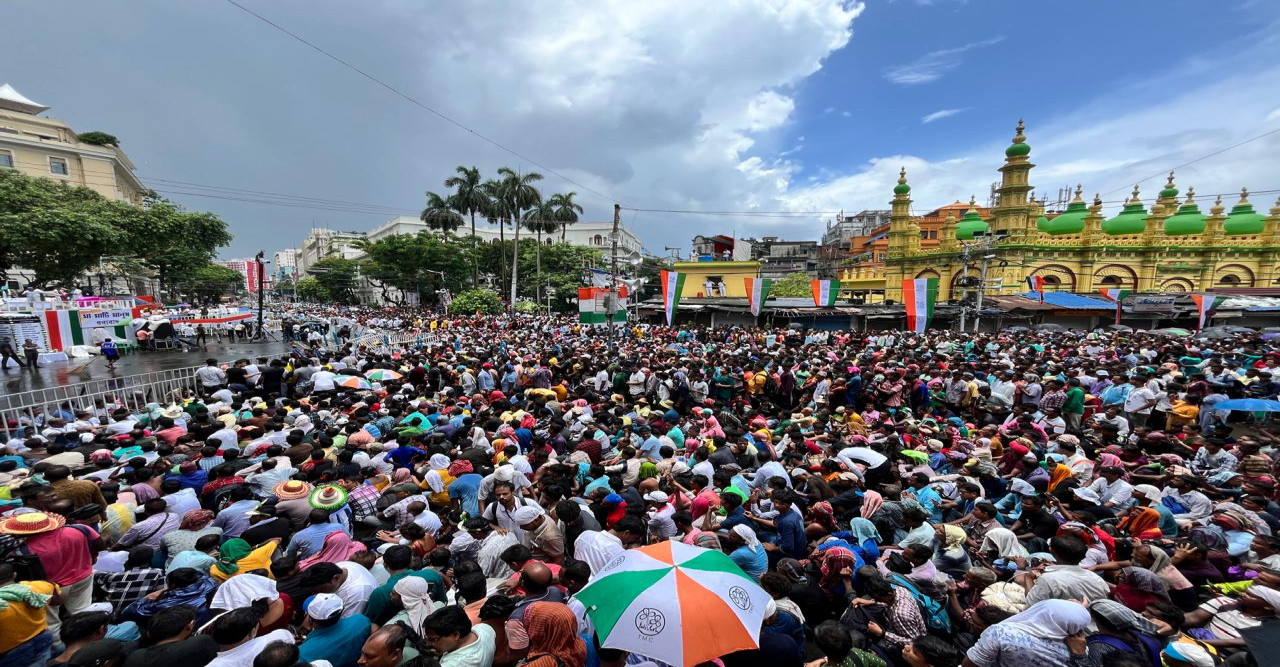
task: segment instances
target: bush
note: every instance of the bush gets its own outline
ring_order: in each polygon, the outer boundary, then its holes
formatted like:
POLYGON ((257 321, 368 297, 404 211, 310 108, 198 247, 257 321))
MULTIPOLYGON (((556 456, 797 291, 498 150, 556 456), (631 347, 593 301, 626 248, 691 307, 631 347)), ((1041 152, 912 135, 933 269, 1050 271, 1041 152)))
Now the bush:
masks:
POLYGON ((89 131, 91 132, 80 133, 76 135, 79 142, 93 145, 98 145, 119 146, 119 140, 113 135, 99 131, 89 131))
POLYGON ((493 291, 486 289, 470 289, 459 294, 454 298, 449 307, 450 312, 471 314, 477 312, 493 315, 501 313, 504 308, 501 298, 493 291))

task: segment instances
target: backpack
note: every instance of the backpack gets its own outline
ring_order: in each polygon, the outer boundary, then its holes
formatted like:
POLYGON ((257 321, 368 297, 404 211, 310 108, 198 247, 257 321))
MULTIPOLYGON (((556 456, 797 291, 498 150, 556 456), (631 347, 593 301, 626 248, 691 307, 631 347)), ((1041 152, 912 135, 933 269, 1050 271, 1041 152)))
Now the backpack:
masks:
POLYGON ((890 574, 888 579, 891 584, 905 589, 914 597, 920 607, 923 618, 929 630, 945 634, 949 634, 952 630, 951 620, 945 606, 938 601, 924 594, 900 574, 890 574))

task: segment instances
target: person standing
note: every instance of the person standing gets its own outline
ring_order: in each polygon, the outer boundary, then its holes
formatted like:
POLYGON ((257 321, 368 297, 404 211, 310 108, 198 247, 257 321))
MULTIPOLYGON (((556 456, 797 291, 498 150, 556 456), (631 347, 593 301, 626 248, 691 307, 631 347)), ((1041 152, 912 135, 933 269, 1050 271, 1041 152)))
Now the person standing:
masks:
POLYGON ((17 356, 12 342, 9 337, 0 338, 0 369, 5 369, 10 358, 20 367, 24 367, 23 363, 17 356))
POLYGON ((34 369, 38 367, 39 346, 31 339, 26 339, 23 346, 23 351, 29 368, 34 369))
POLYGON ((119 353, 115 344, 111 338, 107 338, 100 344, 100 351, 102 355, 107 361, 107 368, 114 371, 116 362, 119 358, 119 353))

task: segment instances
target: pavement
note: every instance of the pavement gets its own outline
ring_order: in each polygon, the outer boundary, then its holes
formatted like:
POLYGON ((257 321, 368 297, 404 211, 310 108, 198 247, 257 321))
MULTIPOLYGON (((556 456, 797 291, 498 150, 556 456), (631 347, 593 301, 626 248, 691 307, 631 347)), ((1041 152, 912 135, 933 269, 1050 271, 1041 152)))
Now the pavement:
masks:
POLYGON ((108 370, 102 357, 72 358, 67 361, 42 365, 34 371, 28 369, 6 368, 0 375, 0 393, 13 393, 59 386, 66 386, 90 380, 124 376, 203 365, 206 359, 214 358, 224 363, 235 359, 288 354, 292 348, 288 342, 270 341, 265 343, 249 342, 223 343, 211 342, 206 348, 187 351, 138 351, 125 355, 118 361, 114 370, 108 370))

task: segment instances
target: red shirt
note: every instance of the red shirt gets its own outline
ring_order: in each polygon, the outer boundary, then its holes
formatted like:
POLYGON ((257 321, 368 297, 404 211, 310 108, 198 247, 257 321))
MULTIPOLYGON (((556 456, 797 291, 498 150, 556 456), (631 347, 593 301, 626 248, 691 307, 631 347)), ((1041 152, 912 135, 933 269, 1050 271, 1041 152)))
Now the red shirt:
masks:
POLYGON ((45 570, 48 581, 63 586, 74 584, 92 575, 93 558, 90 552, 89 545, 91 541, 98 538, 98 533, 89 526, 80 525, 77 527, 65 526, 57 530, 32 536, 27 539, 27 546, 32 553, 38 556, 45 570))

